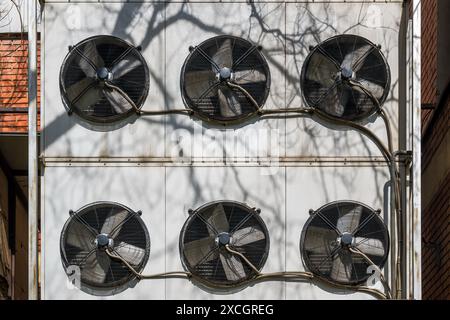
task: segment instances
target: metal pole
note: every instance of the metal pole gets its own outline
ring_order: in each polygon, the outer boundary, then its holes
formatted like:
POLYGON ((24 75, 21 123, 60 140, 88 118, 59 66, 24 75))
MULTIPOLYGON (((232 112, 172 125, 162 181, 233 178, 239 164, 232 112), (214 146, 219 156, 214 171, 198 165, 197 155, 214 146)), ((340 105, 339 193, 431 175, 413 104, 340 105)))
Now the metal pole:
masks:
POLYGON ((37 133, 37 0, 30 0, 25 2, 28 4, 28 71, 28 298, 33 301, 38 299, 38 270, 37 258, 38 254, 37 249, 38 215, 38 166, 37 133))
POLYGON ((413 261, 412 265, 413 269, 413 286, 412 291, 415 299, 422 299, 421 268, 421 179, 421 73, 421 0, 413 0, 413 46, 412 50, 413 72, 412 86, 413 86, 412 108, 413 142, 413 151, 412 184, 413 192, 412 225, 412 253, 413 261))

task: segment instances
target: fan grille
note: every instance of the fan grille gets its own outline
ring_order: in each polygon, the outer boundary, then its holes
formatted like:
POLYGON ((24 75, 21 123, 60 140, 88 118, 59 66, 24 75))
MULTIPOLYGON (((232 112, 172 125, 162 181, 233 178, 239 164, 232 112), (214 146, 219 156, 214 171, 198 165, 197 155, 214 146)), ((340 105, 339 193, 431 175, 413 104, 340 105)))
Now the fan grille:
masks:
POLYGON ((98 248, 95 242, 97 236, 107 230, 106 223, 113 221, 109 236, 113 241, 113 246, 109 249, 120 255, 132 265, 138 272, 142 271, 148 260, 150 252, 150 241, 147 229, 139 214, 119 204, 107 202, 99 202, 84 207, 72 215, 64 226, 61 235, 60 244, 63 267, 66 271, 71 266, 76 266, 80 268, 81 289, 89 293, 101 295, 103 291, 119 291, 126 288, 127 284, 136 278, 122 262, 110 258, 103 250, 98 248), (95 267, 98 262, 100 267, 95 267), (130 254, 134 259, 129 258, 130 254), (133 256, 133 252, 138 254, 133 256))
POLYGON ((87 62, 83 56, 90 46, 94 46, 98 54, 104 62, 104 66, 110 71, 124 58, 136 61, 137 66, 122 76, 110 79, 109 83, 119 88, 131 99, 139 110, 142 106, 148 94, 149 73, 147 65, 144 59, 138 50, 126 42, 116 37, 110 36, 95 36, 84 40, 71 48, 62 65, 60 76, 60 84, 63 100, 69 110, 74 112, 83 118, 95 122, 106 122, 115 121, 124 118, 135 110, 122 111, 115 108, 104 95, 100 95, 95 102, 81 105, 77 100, 78 94, 68 94, 72 88, 81 82, 90 79, 102 90, 105 86, 95 78, 95 68, 93 68, 93 74, 87 75, 80 65, 87 62))
POLYGON ((204 55, 205 54, 212 60, 223 48, 224 44, 229 44, 231 63, 218 64, 218 66, 230 68, 236 77, 230 81, 241 86, 254 98, 259 107, 263 106, 268 97, 270 85, 270 72, 266 61, 260 50, 247 40, 227 35, 215 37, 205 41, 193 49, 184 64, 181 75, 181 88, 184 102, 188 108, 192 110, 200 117, 207 121, 225 123, 241 121, 255 114, 257 110, 241 90, 229 87, 217 77, 218 71, 204 55), (236 99, 240 109, 238 114, 224 115, 221 109, 221 104, 218 91, 223 89, 230 91, 236 99), (193 90, 194 86, 200 86, 203 90, 193 90), (210 89, 210 93, 203 97, 202 93, 206 93, 210 89), (251 75, 258 74, 258 77, 251 75))
MULTIPOLYGON (((262 232, 264 235, 262 239, 243 245, 235 245, 231 244, 230 247, 244 255, 258 270, 262 269, 267 257, 269 249, 269 236, 264 223, 257 213, 246 205, 235 202, 227 201, 219 201, 205 205, 197 210, 189 217, 184 226, 180 238, 180 251, 183 263, 186 269, 198 277, 209 286, 218 287, 222 287, 233 286, 252 278, 256 275, 255 271, 239 257, 228 253, 224 247, 220 247, 216 242, 211 249, 203 253, 202 257, 196 265, 190 262, 187 250, 187 244, 210 237, 210 228, 206 222, 211 216, 218 205, 222 206, 229 225, 229 232, 233 240, 233 234, 237 238, 237 230, 248 230, 248 235, 257 230, 262 232), (233 279, 229 278, 220 258, 220 253, 229 258, 233 256, 239 260, 246 275, 233 279)), ((213 238, 217 236, 218 232, 214 232, 213 238)))
POLYGON ((341 74, 342 70, 346 69, 352 81, 361 83, 378 101, 380 106, 384 103, 389 92, 390 82, 390 71, 386 60, 379 47, 363 37, 352 35, 340 35, 331 38, 316 46, 310 53, 306 59, 302 69, 301 86, 304 99, 308 106, 319 109, 331 116, 348 120, 358 120, 369 116, 377 111, 378 107, 364 91, 350 84, 341 74))
POLYGON ((387 229, 377 212, 361 203, 350 201, 341 201, 328 204, 317 210, 306 223, 302 232, 300 247, 302 257, 307 269, 320 277, 339 284, 354 285, 360 284, 367 280, 370 275, 368 271, 369 264, 361 254, 351 252, 342 239, 342 234, 346 233, 352 236, 352 246, 367 255, 378 267, 382 268, 386 262, 389 250, 389 238, 387 229))

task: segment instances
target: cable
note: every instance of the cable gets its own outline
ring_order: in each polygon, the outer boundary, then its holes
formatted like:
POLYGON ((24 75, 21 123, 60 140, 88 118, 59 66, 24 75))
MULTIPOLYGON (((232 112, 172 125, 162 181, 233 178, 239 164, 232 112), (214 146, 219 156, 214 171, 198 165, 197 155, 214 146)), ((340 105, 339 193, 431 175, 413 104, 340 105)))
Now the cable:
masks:
POLYGON ((225 246, 226 250, 231 253, 237 255, 242 259, 255 271, 257 275, 261 275, 260 271, 242 254, 239 252, 231 249, 228 244, 226 245, 225 246))
POLYGON ((128 103, 132 105, 133 109, 138 113, 140 112, 138 107, 136 105, 133 100, 129 98, 127 94, 120 88, 106 81, 104 83, 106 87, 117 91, 128 103))
POLYGON ((107 250, 105 250, 106 254, 111 258, 116 259, 122 262, 137 278, 141 280, 146 279, 156 279, 161 278, 174 277, 191 278, 192 274, 187 272, 181 271, 169 272, 156 274, 148 275, 144 275, 138 272, 124 259, 121 256, 113 254, 108 248, 107 250))
POLYGON ((257 102, 250 94, 250 93, 241 86, 237 84, 235 84, 229 81, 226 82, 226 83, 229 87, 237 89, 241 91, 251 103, 254 107, 257 112, 259 113, 260 111, 260 107, 257 102))
MULTIPOLYGON (((335 287, 345 288, 354 291, 366 292, 382 299, 387 299, 388 297, 378 290, 362 286, 358 287, 336 284, 316 276, 309 272, 299 271, 291 271, 268 273, 262 273, 242 254, 232 249, 225 245, 226 250, 233 254, 237 255, 245 261, 257 274, 254 278, 248 279, 238 284, 241 286, 260 281, 269 281, 272 279, 278 279, 293 280, 298 279, 310 281, 313 281, 317 279, 327 283, 335 287)), ((110 250, 105 251, 110 258, 119 260, 140 280, 162 279, 167 278, 174 278, 195 279, 200 282, 205 282, 202 278, 188 272, 180 271, 170 272, 148 275, 144 275, 138 272, 124 259, 118 255, 112 254, 110 250)))
POLYGON ((390 288, 387 282, 384 277, 383 273, 382 273, 380 268, 365 254, 362 251, 355 247, 354 248, 350 247, 349 246, 349 250, 353 253, 361 255, 369 264, 376 268, 376 269, 380 275, 380 279, 382 284, 385 289, 387 298, 390 299, 392 298, 390 288))
POLYGON ((318 109, 314 109, 314 114, 323 120, 325 120, 328 122, 343 125, 354 128, 364 134, 376 144, 382 153, 389 165, 392 161, 392 158, 388 149, 372 132, 363 126, 348 120, 341 119, 337 119, 332 117, 318 109))

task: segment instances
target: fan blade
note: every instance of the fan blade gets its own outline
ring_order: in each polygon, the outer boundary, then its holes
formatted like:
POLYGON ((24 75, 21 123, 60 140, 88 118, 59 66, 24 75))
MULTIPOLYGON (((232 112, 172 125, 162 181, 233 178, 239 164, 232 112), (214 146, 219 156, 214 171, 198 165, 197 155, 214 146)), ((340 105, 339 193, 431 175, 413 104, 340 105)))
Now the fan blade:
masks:
POLYGON ((130 54, 123 59, 114 65, 111 70, 114 79, 118 79, 130 72, 141 65, 142 64, 141 60, 130 54))
POLYGON ((91 107, 95 105, 102 97, 102 91, 95 85, 86 91, 74 102, 73 103, 71 99, 71 102, 76 105, 78 109, 82 110, 86 110, 89 107, 91 107))
POLYGON ((324 111, 329 114, 338 117, 340 117, 344 114, 345 110, 345 106, 341 104, 343 102, 341 97, 343 96, 343 92, 345 89, 342 84, 341 84, 332 89, 330 93, 328 95, 320 104, 324 111))
POLYGON ((382 256, 385 254, 385 250, 382 241, 378 239, 370 238, 356 237, 355 240, 355 246, 361 251, 365 254, 375 256, 382 256))
POLYGON ((345 113, 346 110, 349 109, 349 102, 351 98, 352 93, 351 91, 352 89, 347 87, 346 85, 341 85, 340 88, 340 93, 339 104, 336 105, 335 113, 338 117, 342 117, 345 113))
POLYGON ((235 96, 233 92, 230 88, 223 86, 218 89, 218 94, 220 109, 221 116, 226 117, 233 117, 238 116, 242 114, 242 111, 241 106, 238 100, 235 96))
POLYGON ((118 92, 119 91, 115 89, 105 88, 103 90, 104 95, 111 105, 114 111, 118 114, 122 114, 127 112, 132 109, 134 109, 134 106, 125 98, 122 93, 118 92))
POLYGON ((94 237, 91 232, 88 228, 79 222, 75 220, 71 224, 68 234, 67 232, 66 242, 67 244, 80 249, 84 251, 88 251, 88 252, 94 248, 94 237))
MULTIPOLYGON (((192 99, 200 98, 212 86, 216 81, 216 77, 215 73, 209 70, 203 71, 194 71, 186 73, 184 77, 185 85, 185 89, 188 96, 192 99)), ((212 90, 204 96, 206 98, 217 95, 215 90, 212 90)))
POLYGON ((234 82, 240 85, 247 84, 262 82, 266 82, 266 75, 262 72, 258 70, 244 70, 242 71, 238 71, 234 73, 234 82))
POLYGON ((343 282, 347 282, 351 280, 352 268, 352 260, 351 253, 345 250, 341 250, 338 255, 333 262, 331 271, 330 276, 333 279, 337 281, 343 282))
POLYGON ((128 211, 126 210, 117 211, 113 209, 109 214, 105 220, 102 227, 101 232, 102 234, 106 234, 110 236, 112 238, 120 232, 121 228, 129 215, 128 211), (110 234, 110 233, 114 231, 114 234, 110 234))
POLYGON ((101 251, 96 251, 89 256, 86 260, 85 264, 82 269, 82 278, 87 281, 100 284, 104 283, 107 274, 110 267, 111 262, 109 258, 105 252, 101 251))
MULTIPOLYGON (((380 100, 382 97, 384 93, 384 88, 381 86, 370 81, 363 79, 358 79, 359 84, 363 86, 366 90, 370 91, 373 96, 377 99, 380 100)), ((356 89, 358 90, 357 86, 356 89)))
POLYGON ((237 247, 242 246, 265 239, 265 234, 260 230, 254 227, 249 227, 235 231, 232 235, 232 245, 237 247))
POLYGON ((69 100, 70 101, 72 101, 91 85, 95 82, 95 81, 90 78, 87 77, 77 82, 66 89, 66 93, 69 100))
POLYGON ((210 226, 208 226, 209 235, 214 236, 219 233, 226 232, 230 231, 229 230, 229 224, 222 204, 219 203, 214 209, 214 210, 210 217, 207 218, 208 223, 216 230, 212 230, 210 226))
POLYGON ((363 207, 359 205, 355 207, 351 206, 350 210, 342 212, 342 207, 340 211, 340 216, 337 222, 337 228, 341 234, 345 232, 352 233, 358 227, 363 208, 361 208, 363 207))
POLYGON ((184 244, 184 254, 186 258, 191 266, 195 266, 204 259, 204 263, 216 259, 218 256, 218 251, 211 253, 217 246, 215 242, 215 236, 211 236, 209 237, 197 240, 184 244), (209 257, 206 256, 210 253, 209 257))
POLYGON ((372 46, 368 45, 364 45, 353 51, 349 53, 345 56, 343 61, 341 65, 341 68, 346 68, 355 72, 359 70, 359 68, 364 64, 359 61, 359 60, 363 58, 368 52, 372 50, 372 46), (359 62, 357 66, 355 66, 355 62, 359 62), (354 67, 358 67, 355 70, 354 67))
POLYGON ((89 41, 85 44, 83 52, 84 57, 81 57, 80 58, 79 66, 88 77, 94 78, 98 69, 104 66, 104 62, 102 58, 99 54, 97 50, 96 46, 93 41, 89 41), (95 65, 91 67, 91 64, 84 58, 85 57, 95 65))
POLYGON ((305 250, 309 251, 315 254, 327 254, 331 252, 331 242, 337 240, 337 233, 333 230, 317 227, 310 226, 307 230, 306 237, 304 242, 304 246, 305 250))
POLYGON ((226 276, 228 280, 232 281, 236 281, 246 277, 245 271, 241 262, 237 257, 231 254, 220 253, 220 259, 226 276))
POLYGON ((311 56, 306 74, 306 79, 309 80, 314 81, 320 84, 325 88, 329 88, 333 85, 335 81, 333 78, 337 73, 339 71, 335 64, 327 57, 321 53, 317 52, 311 56))
MULTIPOLYGON (((231 39, 228 39, 224 40, 217 52, 213 55, 212 60, 220 67, 218 68, 222 68, 226 67, 231 68, 233 64, 232 49, 231 43, 231 39)), ((213 71, 217 71, 214 69, 213 67, 213 71)))
POLYGON ((141 248, 135 246, 124 242, 119 242, 117 246, 115 246, 114 251, 119 254, 122 258, 132 265, 139 265, 143 260, 145 256, 145 250, 141 248))

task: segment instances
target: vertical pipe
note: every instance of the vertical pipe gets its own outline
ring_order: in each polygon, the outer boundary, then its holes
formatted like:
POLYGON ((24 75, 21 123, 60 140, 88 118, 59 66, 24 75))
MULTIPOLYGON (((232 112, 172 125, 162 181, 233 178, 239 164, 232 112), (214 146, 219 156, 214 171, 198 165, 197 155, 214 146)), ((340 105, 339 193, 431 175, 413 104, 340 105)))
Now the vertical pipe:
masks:
POLYGON ((31 300, 38 300, 38 295, 37 244, 38 216, 38 186, 37 129, 37 0, 30 0, 25 2, 28 4, 28 17, 27 21, 28 33, 28 298, 31 300))
POLYGON ((413 192, 412 225, 413 223, 411 254, 413 258, 413 276, 414 278, 412 291, 415 299, 421 299, 422 286, 421 281, 421 73, 421 0, 413 0, 413 48, 412 52, 413 70, 413 76, 412 83, 413 89, 412 106, 413 146, 412 186, 413 192))

